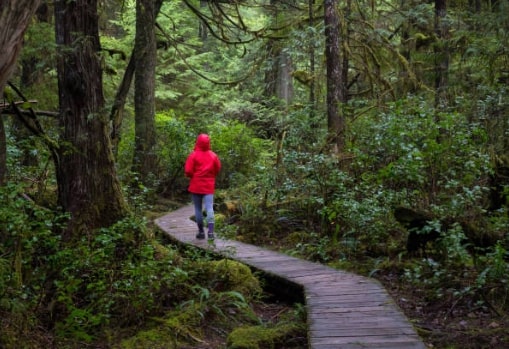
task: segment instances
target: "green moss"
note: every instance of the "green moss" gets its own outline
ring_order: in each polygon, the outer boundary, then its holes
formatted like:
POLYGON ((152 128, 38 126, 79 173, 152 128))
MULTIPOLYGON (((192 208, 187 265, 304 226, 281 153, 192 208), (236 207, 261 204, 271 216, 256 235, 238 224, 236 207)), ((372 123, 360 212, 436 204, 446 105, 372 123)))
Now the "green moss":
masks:
POLYGON ((310 239, 310 235, 308 232, 302 231, 296 231, 291 233, 286 237, 285 242, 286 243, 290 246, 294 246, 300 243, 305 243, 309 241, 310 239))
POLYGON ((221 227, 225 225, 226 217, 225 215, 220 213, 216 213, 215 216, 214 220, 215 220, 216 227, 221 227))
POLYGON ((134 336, 122 341, 120 348, 125 349, 136 349, 140 348, 163 349, 177 349, 182 347, 182 343, 201 341, 201 328, 200 324, 202 319, 199 304, 191 303, 184 309, 180 309, 177 311, 171 312, 164 318, 155 318, 156 325, 150 329, 141 331, 134 336))
POLYGON ((231 332, 227 339, 227 345, 228 349, 273 349, 281 347, 281 344, 287 341, 288 339, 293 337, 301 331, 300 327, 295 324, 285 324, 281 325, 276 325, 275 327, 269 328, 265 326, 260 326, 240 327, 231 332))
POLYGON ((223 259, 216 261, 205 261, 201 266, 201 271, 206 274, 204 276, 213 284, 207 287, 217 292, 226 291, 235 291, 241 293, 247 301, 254 298, 263 292, 259 281, 253 274, 249 267, 239 262, 227 259, 223 259))

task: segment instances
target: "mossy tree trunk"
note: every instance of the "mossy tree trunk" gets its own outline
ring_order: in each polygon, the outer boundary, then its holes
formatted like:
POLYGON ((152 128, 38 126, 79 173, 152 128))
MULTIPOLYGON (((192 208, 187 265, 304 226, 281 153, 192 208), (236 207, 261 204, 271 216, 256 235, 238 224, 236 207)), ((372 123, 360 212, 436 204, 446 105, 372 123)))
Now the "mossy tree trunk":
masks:
MULTIPOLYGON (((446 0, 435 0, 435 20, 434 27, 435 33, 440 42, 434 46, 435 60, 435 107, 439 110, 443 110, 447 108, 448 102, 448 98, 447 94, 448 84, 449 57, 450 55, 448 42, 449 40, 449 26, 446 17, 447 13, 446 0)), ((436 118, 438 123, 438 115, 437 113, 436 118)))
POLYGON ((0 46, 1 50, 0 59, 0 90, 2 92, 15 66, 16 61, 22 47, 24 33, 32 17, 39 5, 40 0, 2 0, 0 3, 0 46))
MULTIPOLYGON (((22 46, 24 33, 30 21, 40 2, 39 0, 2 0, 0 3, 0 46, 1 50, 0 59, 0 93, 2 94, 9 78, 14 69, 22 46)), ((4 183, 6 172, 6 151, 5 132, 2 119, 0 122, 0 185, 4 183)))
MULTIPOLYGON (((121 83, 118 88, 110 114, 110 118, 112 125, 112 130, 111 135, 114 152, 117 150, 121 135, 120 131, 123 120, 124 112, 124 105, 127 99, 136 71, 136 61, 139 60, 142 65, 142 69, 144 69, 144 65, 143 54, 139 54, 137 50, 145 50, 144 43, 140 41, 134 47, 123 77, 121 83)), ((155 26, 155 20, 161 8, 163 0, 156 0, 154 8, 154 23, 151 24, 155 26)), ((147 74, 142 74, 151 80, 155 78, 147 74)), ((142 87, 142 83, 139 83, 138 90, 142 87)), ((138 79, 142 78, 141 73, 138 78, 138 79)), ((152 45, 152 42, 147 44, 152 45)), ((155 73, 155 68, 153 72, 155 73)))
POLYGON ((60 141, 59 154, 56 166, 59 204, 72 217, 63 239, 70 240, 85 234, 90 234, 95 228, 106 227, 124 217, 127 207, 124 200, 116 173, 109 135, 109 120, 105 109, 102 85, 102 71, 100 61, 100 48, 98 27, 97 0, 78 0, 74 1, 56 0, 55 6, 56 41, 60 51, 57 66, 60 109, 60 141))
POLYGON ((0 111, 0 186, 4 185, 5 180, 6 172, 7 152, 6 145, 6 137, 3 118, 0 111))
POLYGON ((135 106, 135 147, 133 163, 133 171, 139 174, 141 181, 145 183, 151 173, 154 173, 157 160, 155 152, 156 137, 155 124, 155 73, 157 54, 155 31, 155 23, 156 13, 154 0, 136 0, 136 26, 135 47, 134 52, 136 70, 135 71, 135 94, 134 98, 135 106))
POLYGON ((336 153, 340 153, 344 150, 345 144, 345 126, 346 128, 345 118, 342 111, 342 105, 345 100, 346 94, 346 83, 343 79, 342 59, 340 54, 341 40, 341 32, 339 14, 339 0, 325 0, 324 5, 325 41, 325 54, 327 74, 327 113, 329 140, 332 147, 336 153))

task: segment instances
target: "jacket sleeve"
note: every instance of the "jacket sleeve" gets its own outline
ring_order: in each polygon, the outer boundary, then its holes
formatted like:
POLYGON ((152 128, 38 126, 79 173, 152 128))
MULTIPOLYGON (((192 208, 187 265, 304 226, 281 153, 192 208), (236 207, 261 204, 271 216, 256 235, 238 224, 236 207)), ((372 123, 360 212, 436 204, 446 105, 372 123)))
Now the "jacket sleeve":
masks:
POLYGON ((219 172, 221 168, 221 163, 218 156, 216 154, 215 159, 215 165, 214 163, 215 170, 215 174, 216 176, 219 172))
POLYGON ((184 173, 186 177, 192 177, 194 173, 194 163, 192 153, 191 153, 186 160, 184 167, 184 173))

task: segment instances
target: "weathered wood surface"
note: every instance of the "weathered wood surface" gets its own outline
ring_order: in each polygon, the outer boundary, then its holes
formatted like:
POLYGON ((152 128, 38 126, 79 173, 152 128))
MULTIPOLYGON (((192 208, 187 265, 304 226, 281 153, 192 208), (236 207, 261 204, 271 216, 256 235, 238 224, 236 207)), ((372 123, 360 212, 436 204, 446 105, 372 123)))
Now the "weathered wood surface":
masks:
POLYGON ((236 260, 267 273, 301 286, 304 291, 307 313, 309 348, 316 349, 351 349, 364 348, 397 349, 422 349, 426 347, 411 324, 378 281, 297 258, 273 251, 235 241, 216 238, 213 243, 195 238, 197 230, 196 225, 190 218, 194 213, 192 205, 181 208, 155 220, 155 224, 170 237, 182 243, 196 246, 236 260))

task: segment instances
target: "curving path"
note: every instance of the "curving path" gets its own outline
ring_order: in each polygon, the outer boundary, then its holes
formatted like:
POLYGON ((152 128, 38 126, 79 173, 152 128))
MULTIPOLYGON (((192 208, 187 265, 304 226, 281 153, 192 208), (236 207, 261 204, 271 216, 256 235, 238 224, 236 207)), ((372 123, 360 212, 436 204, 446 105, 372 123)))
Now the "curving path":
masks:
POLYGON ((411 324, 378 281, 368 278, 258 247, 231 240, 216 239, 213 243, 195 239, 196 225, 190 218, 195 212, 190 204, 155 220, 155 224, 171 238, 185 244, 189 244, 212 251, 293 283, 302 287, 304 291, 307 315, 309 348, 316 349, 351 349, 356 348, 411 349, 422 349, 426 347, 411 324))

